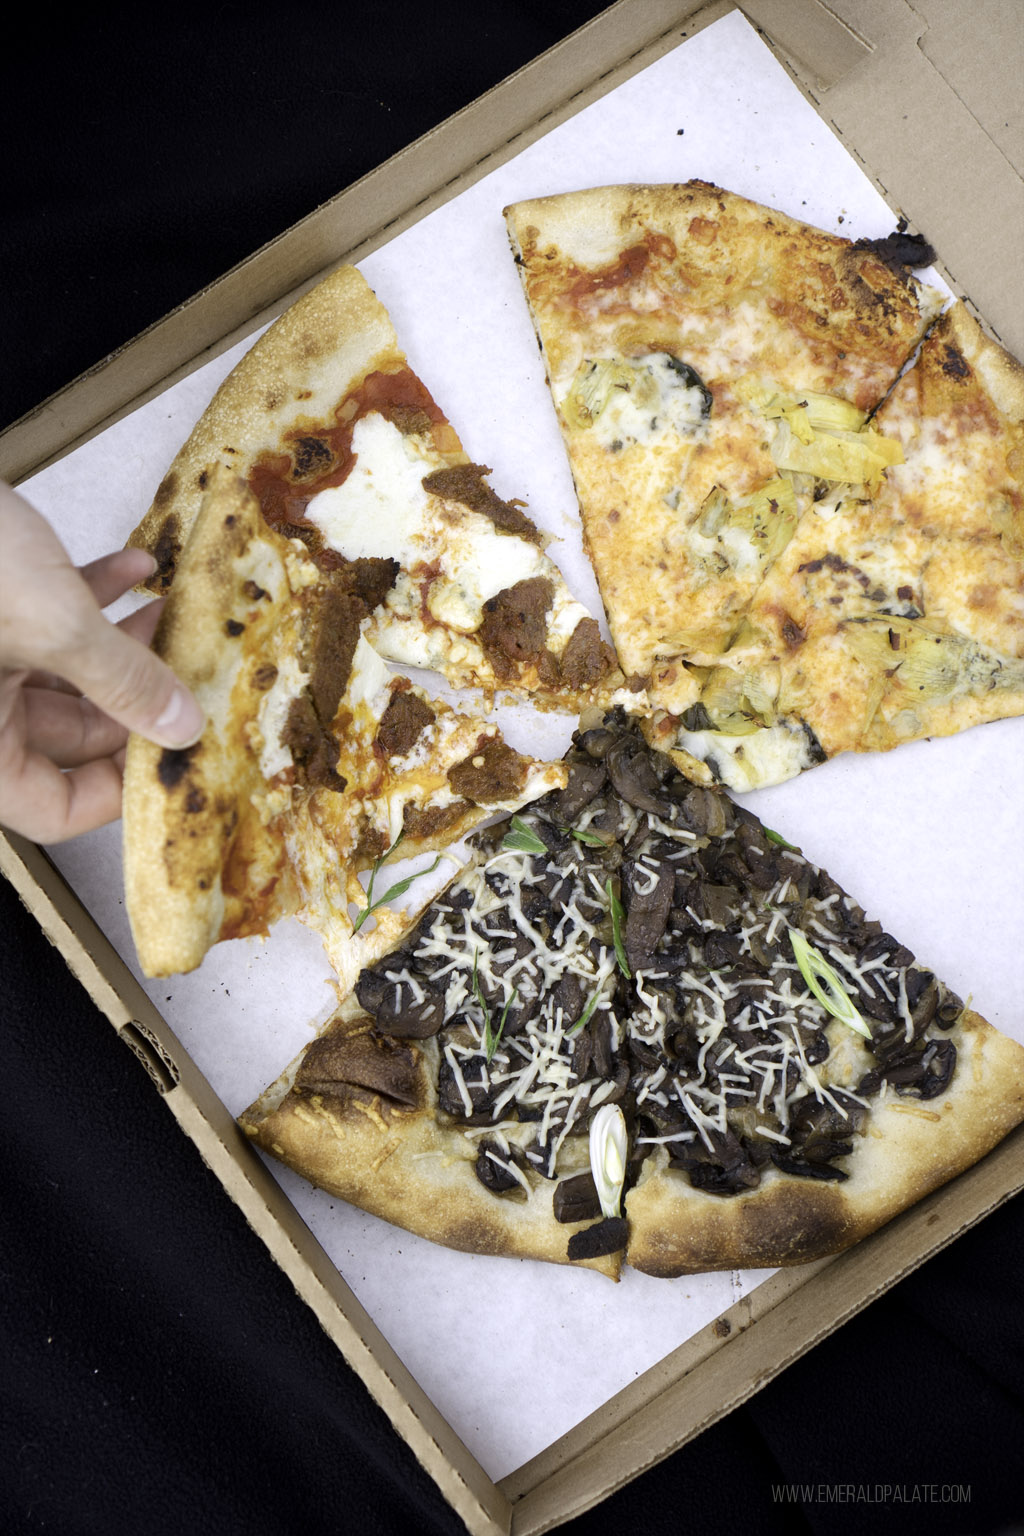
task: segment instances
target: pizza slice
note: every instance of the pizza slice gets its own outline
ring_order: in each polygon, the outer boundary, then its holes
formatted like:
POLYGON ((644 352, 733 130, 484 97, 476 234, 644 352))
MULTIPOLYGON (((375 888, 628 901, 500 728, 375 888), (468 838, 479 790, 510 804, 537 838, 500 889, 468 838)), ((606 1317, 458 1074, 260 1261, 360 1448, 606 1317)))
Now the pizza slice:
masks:
POLYGON ((375 560, 382 579, 366 628, 367 639, 387 660, 440 671, 455 685, 507 690, 573 708, 611 693, 625 682, 595 620, 573 596, 545 548, 545 538, 515 499, 503 500, 487 482, 488 469, 470 462, 452 425, 408 364, 386 312, 355 267, 341 267, 313 288, 266 331, 225 380, 173 463, 131 542, 149 549, 159 562, 152 590, 168 590, 213 465, 222 463, 248 482, 270 527, 304 542, 311 558, 324 573, 350 561, 375 560))
POLYGON ((443 847, 498 810, 515 808, 564 781, 566 769, 524 758, 504 742, 496 725, 457 713, 388 669, 362 634, 378 590, 389 578, 388 561, 336 561, 325 571, 310 558, 306 546, 268 526, 252 493, 226 468, 211 470, 204 500, 184 550, 154 644, 195 693, 207 714, 208 726, 195 747, 170 751, 133 736, 125 765, 124 848, 127 904, 142 970, 150 976, 193 970, 215 942, 265 932, 277 918, 294 914, 316 929, 343 984, 351 984, 360 962, 394 936, 398 917, 380 908, 368 925, 359 911, 368 901, 357 875, 397 856, 413 856, 443 847))
POLYGON ((568 782, 510 820, 475 833, 476 854, 388 953, 363 970, 332 1022, 240 1120, 253 1142, 327 1191, 438 1243, 469 1251, 591 1265, 615 1277, 623 1262, 654 1276, 800 1263, 842 1251, 984 1155, 1024 1117, 1024 1048, 989 1026, 819 868, 716 788, 693 785, 618 712, 583 724, 567 757, 568 782))
POLYGON ((870 422, 877 441, 892 445, 891 463, 877 487, 820 479, 813 504, 755 595, 743 625, 715 665, 690 669, 702 688, 699 701, 680 716, 659 715, 652 724, 651 741, 673 752, 690 776, 716 777, 738 790, 774 783, 842 751, 879 750, 1024 713, 1024 371, 957 303, 934 324, 913 367, 903 375, 870 422))
POLYGON ((649 677, 652 704, 678 714, 698 702, 700 687, 686 663, 711 664, 733 641, 756 589, 785 549, 810 503, 819 471, 842 459, 844 478, 876 482, 893 446, 864 425, 865 416, 885 396, 937 308, 938 297, 911 278, 904 261, 919 265, 932 257, 920 241, 857 242, 831 235, 704 182, 681 185, 605 187, 522 202, 505 210, 508 226, 577 489, 585 533, 621 666, 630 675, 649 677), (803 451, 808 434, 819 443, 813 466, 803 451))

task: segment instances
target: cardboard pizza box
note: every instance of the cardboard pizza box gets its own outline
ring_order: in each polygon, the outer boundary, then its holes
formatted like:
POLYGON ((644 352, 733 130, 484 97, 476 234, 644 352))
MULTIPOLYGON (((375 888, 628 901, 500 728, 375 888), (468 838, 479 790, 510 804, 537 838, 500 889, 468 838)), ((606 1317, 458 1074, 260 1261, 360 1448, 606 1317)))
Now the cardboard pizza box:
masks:
MULTIPOLYGON (((0 474, 17 482, 65 459, 152 400, 230 355, 262 324, 339 260, 367 260, 491 174, 674 54, 721 23, 747 18, 823 125, 843 144, 887 202, 936 245, 946 280, 1011 351, 1024 356, 1024 317, 1017 278, 1024 237, 1024 146, 1013 107, 1021 29, 1015 0, 960 8, 935 0, 749 0, 736 7, 729 0, 621 0, 587 26, 350 188, 0 437, 0 474)), ((411 1371, 297 1209, 296 1201, 243 1139, 221 1096, 52 857, 15 836, 0 837, 0 866, 128 1047, 140 1058, 168 1107, 471 1531, 533 1536, 585 1510, 738 1405, 780 1370, 1024 1185, 1024 1128, 966 1174, 842 1257, 761 1279, 557 1437, 502 1475, 491 1475, 411 1371)))

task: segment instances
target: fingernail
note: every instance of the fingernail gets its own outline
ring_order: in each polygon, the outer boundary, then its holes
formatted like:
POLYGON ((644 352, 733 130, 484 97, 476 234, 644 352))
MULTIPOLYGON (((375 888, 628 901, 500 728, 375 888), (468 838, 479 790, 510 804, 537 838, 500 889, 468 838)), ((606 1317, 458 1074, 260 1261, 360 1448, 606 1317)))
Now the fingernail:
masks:
POLYGON ((205 716, 194 698, 184 687, 178 686, 174 690, 164 710, 154 723, 153 731, 165 745, 173 747, 185 747, 193 744, 202 733, 205 723, 205 716))

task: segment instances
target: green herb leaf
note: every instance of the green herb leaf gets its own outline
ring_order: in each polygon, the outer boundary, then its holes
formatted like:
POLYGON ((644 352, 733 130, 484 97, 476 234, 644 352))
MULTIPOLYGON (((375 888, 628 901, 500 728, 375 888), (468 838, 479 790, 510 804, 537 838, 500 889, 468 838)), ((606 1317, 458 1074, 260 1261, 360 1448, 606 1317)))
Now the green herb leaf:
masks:
POLYGON ((609 909, 612 921, 614 947, 619 968, 626 979, 631 979, 632 974, 628 963, 622 933, 622 926, 625 916, 624 907, 614 891, 611 876, 606 882, 605 889, 609 904, 609 909))
POLYGON ((778 833, 766 827, 763 827, 765 837, 771 842, 778 845, 786 850, 793 851, 799 851, 797 847, 789 842, 778 833))
POLYGON ((597 987, 589 999, 585 1008, 579 1020, 566 1033, 571 1036, 578 1033, 586 1026, 596 1009, 601 999, 602 993, 601 987, 597 987))
POLYGON ((596 834, 585 830, 570 828, 571 836, 575 839, 588 846, 603 847, 607 847, 608 843, 606 839, 596 834))
POLYGON ((441 861, 441 855, 437 856, 429 868, 415 872, 392 885, 381 897, 374 898, 374 884, 382 864, 395 852, 405 835, 404 828, 389 849, 374 861, 367 888, 367 904, 359 913, 353 925, 353 933, 357 933, 367 918, 377 909, 405 893, 420 876, 432 873, 441 861))
POLYGON ((485 1042, 486 1060, 490 1062, 501 1040, 509 1011, 518 996, 518 989, 514 989, 511 995, 506 1002, 502 1011, 497 1032, 493 1035, 489 1017, 487 1022, 485 1042))
POLYGON ((543 854, 547 852, 546 846, 533 829, 520 817, 514 815, 511 819, 511 831, 504 836, 501 846, 503 850, 524 852, 534 854, 543 854))
POLYGON ((602 1105, 593 1116, 590 1126, 589 1147, 591 1168, 600 1203, 604 1218, 614 1218, 619 1215, 627 1158, 627 1134, 624 1116, 618 1105, 602 1105))
POLYGON ((789 928, 790 942, 801 973, 810 991, 829 1014, 838 1019, 866 1038, 871 1038, 870 1030, 856 1008, 838 975, 818 949, 808 941, 801 930, 789 928))

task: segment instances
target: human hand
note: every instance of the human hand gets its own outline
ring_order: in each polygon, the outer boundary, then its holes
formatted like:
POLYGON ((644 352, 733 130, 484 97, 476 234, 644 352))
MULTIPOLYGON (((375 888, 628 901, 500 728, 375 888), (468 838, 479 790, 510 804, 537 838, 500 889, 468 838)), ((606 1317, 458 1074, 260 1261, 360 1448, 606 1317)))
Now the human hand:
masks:
POLYGON ((40 842, 60 842, 120 816, 124 749, 130 730, 166 747, 180 748, 196 742, 203 728, 202 712, 191 694, 149 647, 162 604, 154 601, 115 626, 101 610, 151 574, 156 564, 147 552, 129 547, 77 569, 50 526, 25 500, 0 481, 0 823, 40 842))

